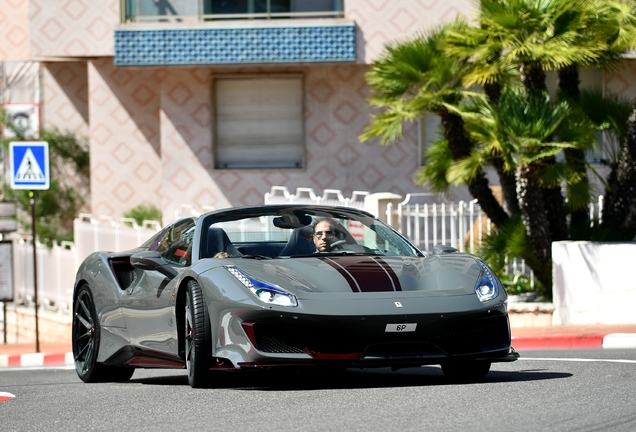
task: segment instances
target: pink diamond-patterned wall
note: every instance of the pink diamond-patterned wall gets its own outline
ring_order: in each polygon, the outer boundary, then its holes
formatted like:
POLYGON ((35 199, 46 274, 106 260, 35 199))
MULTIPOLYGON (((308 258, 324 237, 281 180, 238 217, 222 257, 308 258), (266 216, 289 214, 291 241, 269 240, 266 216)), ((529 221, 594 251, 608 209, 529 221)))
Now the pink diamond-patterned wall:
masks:
POLYGON ((41 115, 42 125, 47 128, 60 128, 59 124, 64 125, 63 129, 73 131, 77 136, 87 138, 89 133, 87 62, 70 62, 46 63, 42 69, 42 83, 43 99, 47 103, 42 105, 41 115))
POLYGON ((166 218, 171 218, 183 203, 199 208, 262 204, 265 193, 274 185, 284 185, 293 190, 297 187, 311 187, 318 191, 328 188, 340 189, 349 197, 354 190, 408 192, 413 190, 413 177, 418 167, 416 126, 407 126, 404 141, 384 148, 375 142, 361 144, 357 137, 370 118, 366 102, 367 88, 364 79, 365 65, 261 67, 183 68, 129 70, 112 68, 112 58, 89 62, 88 69, 89 129, 91 146, 92 212, 117 217, 138 204, 153 204, 163 209, 166 218), (213 74, 255 74, 301 72, 305 74, 305 95, 306 165, 304 169, 280 170, 215 170, 213 158, 213 116, 211 81, 213 74))
POLYGON ((118 70, 112 67, 112 57, 88 62, 89 128, 91 159, 91 209, 93 213, 119 217, 125 212, 141 204, 161 206, 162 193, 159 114, 160 90, 158 81, 153 75, 154 70, 118 70))
POLYGON ((473 18, 475 11, 475 0, 454 0, 450 1, 440 0, 348 0, 344 2, 345 8, 345 17, 354 20, 358 28, 357 41, 357 55, 359 63, 372 63, 382 52, 386 43, 412 36, 418 33, 426 32, 442 23, 452 21, 459 15, 468 19, 473 18))
POLYGON ((183 204, 192 204, 199 208, 210 206, 220 208, 232 205, 248 205, 261 204, 265 193, 274 185, 284 185, 293 190, 297 187, 311 187, 319 191, 328 188, 340 189, 349 197, 354 190, 394 190, 405 192, 412 189, 412 179, 418 165, 413 156, 417 151, 416 127, 408 127, 404 142, 383 148, 375 143, 361 144, 357 136, 368 120, 369 114, 365 99, 367 95, 364 77, 366 66, 356 65, 290 67, 241 67, 162 69, 161 94, 161 139, 163 179, 163 213, 170 216, 183 204), (255 74, 301 72, 305 74, 305 92, 306 168, 301 170, 215 170, 213 160, 213 116, 211 81, 213 74, 255 74))
POLYGON ((31 59, 29 48, 30 33, 29 28, 29 0, 0 0, 0 61, 4 62, 17 61, 25 61, 31 59))
POLYGON ((113 56, 113 32, 120 19, 120 0, 30 0, 30 25, 32 30, 30 43, 32 56, 86 57, 91 56, 113 56))
POLYGON ((620 68, 614 71, 605 74, 605 91, 610 93, 617 94, 631 100, 636 99, 636 60, 632 59, 624 60, 620 68))
MULTIPOLYGON (((18 48, 19 52, 26 52, 21 46, 29 46, 29 27, 34 30, 30 38, 31 53, 35 56, 109 56, 114 54, 114 30, 119 25, 120 15, 120 2, 116 0, 93 1, 87 0, 1 0, 0 5, 19 10, 22 15, 27 12, 30 23, 13 24, 10 31, 2 23, 2 15, 13 16, 13 11, 2 14, 6 7, 0 7, 0 35, 4 30, 11 36, 10 43, 18 48)), ((473 0, 456 0, 450 1, 430 0, 348 0, 345 3, 345 18, 355 20, 357 28, 357 63, 370 63, 382 52, 384 45, 388 42, 424 31, 442 22, 452 21, 458 14, 471 18, 475 9, 473 0)))

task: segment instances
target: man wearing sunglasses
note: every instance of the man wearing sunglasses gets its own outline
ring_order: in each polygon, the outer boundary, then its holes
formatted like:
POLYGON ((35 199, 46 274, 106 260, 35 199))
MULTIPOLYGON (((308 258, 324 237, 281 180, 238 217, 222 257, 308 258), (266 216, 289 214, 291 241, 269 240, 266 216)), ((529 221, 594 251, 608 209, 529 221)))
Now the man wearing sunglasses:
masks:
POLYGON ((313 238, 314 243, 316 246, 317 252, 330 252, 332 244, 340 239, 340 234, 335 227, 337 223, 329 218, 325 218, 318 221, 314 227, 313 238))

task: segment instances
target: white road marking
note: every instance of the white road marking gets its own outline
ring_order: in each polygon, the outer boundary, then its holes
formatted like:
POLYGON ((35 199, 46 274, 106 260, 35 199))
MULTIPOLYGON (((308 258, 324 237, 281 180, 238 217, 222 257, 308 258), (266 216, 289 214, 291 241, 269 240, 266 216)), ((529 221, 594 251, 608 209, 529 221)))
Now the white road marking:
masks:
POLYGON ((526 357, 522 357, 517 360, 551 361, 572 362, 600 362, 617 363, 621 363, 636 364, 636 360, 620 359, 599 359, 577 358, 542 358, 526 357))
POLYGON ((0 392, 0 402, 2 402, 15 398, 15 395, 12 394, 7 392, 0 392))

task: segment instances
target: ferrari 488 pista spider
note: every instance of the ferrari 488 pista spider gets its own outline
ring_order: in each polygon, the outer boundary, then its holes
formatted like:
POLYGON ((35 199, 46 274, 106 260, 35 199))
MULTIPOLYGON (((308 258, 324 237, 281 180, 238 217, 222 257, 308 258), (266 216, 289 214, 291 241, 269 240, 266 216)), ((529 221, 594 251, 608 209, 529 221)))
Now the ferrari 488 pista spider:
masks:
POLYGON ((269 205, 218 210, 198 217, 185 218, 170 224, 136 249, 119 253, 97 252, 87 257, 78 270, 74 291, 72 342, 77 373, 83 381, 126 381, 132 376, 135 368, 186 368, 191 387, 206 386, 215 370, 232 371, 280 367, 397 368, 439 364, 447 376, 454 379, 476 379, 488 373, 492 362, 514 361, 518 356, 512 347, 505 291, 493 271, 481 259, 449 247, 436 247, 434 253, 426 255, 388 225, 368 213, 350 208, 307 205, 269 205))

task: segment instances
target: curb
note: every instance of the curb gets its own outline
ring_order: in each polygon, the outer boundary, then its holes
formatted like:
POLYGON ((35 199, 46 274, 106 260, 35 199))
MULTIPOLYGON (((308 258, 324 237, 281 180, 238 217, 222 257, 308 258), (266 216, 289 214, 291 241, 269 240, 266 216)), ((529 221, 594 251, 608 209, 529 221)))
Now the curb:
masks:
POLYGON ((521 350, 548 349, 588 349, 593 348, 616 349, 629 349, 636 348, 636 333, 616 333, 604 335, 595 334, 587 335, 566 335, 544 336, 512 337, 512 344, 517 351, 521 350))
POLYGON ((74 360, 72 351, 67 353, 38 353, 15 355, 0 355, 0 367, 33 367, 56 366, 70 366, 74 365, 74 360))
MULTIPOLYGON (((595 334, 587 335, 569 335, 513 337, 512 344, 517 351, 524 350, 547 349, 587 349, 592 348, 615 349, 636 349, 636 333, 615 333, 604 335, 595 334)), ((73 352, 65 353, 41 353, 14 355, 0 355, 0 368, 35 367, 47 367, 74 366, 73 352)))

